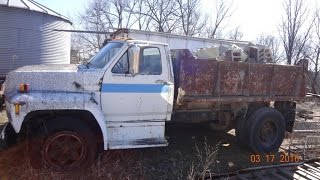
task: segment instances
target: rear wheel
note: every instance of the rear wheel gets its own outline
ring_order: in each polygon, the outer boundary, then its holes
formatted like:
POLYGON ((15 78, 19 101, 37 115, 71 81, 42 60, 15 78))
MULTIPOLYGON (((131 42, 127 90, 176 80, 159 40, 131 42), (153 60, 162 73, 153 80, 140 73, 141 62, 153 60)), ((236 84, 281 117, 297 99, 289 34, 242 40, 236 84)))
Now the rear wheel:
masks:
POLYGON ((44 131, 48 131, 47 132, 32 138, 29 140, 29 144, 28 153, 31 164, 34 168, 40 168, 45 167, 57 170, 68 170, 80 168, 84 168, 90 166, 94 160, 97 150, 97 144, 95 139, 90 129, 82 123, 74 119, 61 118, 48 121, 46 124, 47 129, 44 131))
POLYGON ((249 147, 255 152, 266 153, 278 150, 284 138, 285 134, 285 122, 283 117, 281 113, 275 109, 268 107, 264 107, 255 111, 246 122, 247 134, 245 137, 248 137, 249 143, 249 147))

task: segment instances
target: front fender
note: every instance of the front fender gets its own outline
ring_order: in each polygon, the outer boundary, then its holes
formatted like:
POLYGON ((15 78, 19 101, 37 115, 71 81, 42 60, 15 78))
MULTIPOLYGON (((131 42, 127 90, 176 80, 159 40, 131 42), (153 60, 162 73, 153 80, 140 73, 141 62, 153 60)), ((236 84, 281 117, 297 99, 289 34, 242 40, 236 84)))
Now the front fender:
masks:
POLYGON ((92 113, 99 125, 103 135, 105 149, 107 149, 107 131, 104 117, 101 111, 100 102, 98 98, 94 96, 94 93, 75 93, 65 92, 61 93, 53 92, 44 93, 38 92, 29 92, 31 93, 19 94, 15 95, 10 99, 6 99, 6 106, 9 120, 11 123, 16 133, 20 132, 22 124, 25 118, 30 112, 42 110, 86 110, 92 113), (14 105, 18 103, 21 105, 19 114, 16 115, 14 105))

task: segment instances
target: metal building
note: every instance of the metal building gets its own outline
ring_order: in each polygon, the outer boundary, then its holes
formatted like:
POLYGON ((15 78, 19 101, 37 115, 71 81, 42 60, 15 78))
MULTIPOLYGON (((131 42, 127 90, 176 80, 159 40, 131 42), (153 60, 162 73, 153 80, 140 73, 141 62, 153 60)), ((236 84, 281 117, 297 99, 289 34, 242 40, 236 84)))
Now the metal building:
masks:
POLYGON ((70 30, 72 23, 67 18, 56 12, 32 0, 0 0, 0 78, 5 76, 10 71, 21 66, 39 64, 70 64, 70 56, 71 36, 69 32, 59 32, 54 29, 59 29, 70 30))

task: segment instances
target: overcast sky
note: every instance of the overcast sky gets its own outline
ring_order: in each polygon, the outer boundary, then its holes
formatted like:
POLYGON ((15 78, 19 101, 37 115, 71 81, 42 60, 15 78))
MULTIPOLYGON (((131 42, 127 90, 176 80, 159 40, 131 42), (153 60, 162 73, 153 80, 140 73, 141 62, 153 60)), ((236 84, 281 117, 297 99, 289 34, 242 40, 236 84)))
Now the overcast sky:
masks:
MULTIPOLYGON (((233 0, 233 6, 234 12, 232 16, 229 20, 226 25, 226 30, 236 28, 234 27, 240 26, 240 31, 244 33, 243 40, 247 40, 251 41, 255 40, 258 35, 262 33, 273 34, 278 35, 277 30, 277 26, 281 20, 282 15, 283 11, 282 8, 282 4, 283 0, 233 0)), ((90 0, 35 0, 38 2, 56 11, 61 14, 71 18, 71 22, 76 19, 76 15, 83 11, 83 10, 86 5, 90 0)), ((202 8, 205 12, 209 14, 215 11, 215 0, 202 0, 202 8)), ((315 7, 317 3, 317 0, 305 0, 306 4, 311 8, 315 7)), ((232 0, 225 0, 230 2, 232 0)))

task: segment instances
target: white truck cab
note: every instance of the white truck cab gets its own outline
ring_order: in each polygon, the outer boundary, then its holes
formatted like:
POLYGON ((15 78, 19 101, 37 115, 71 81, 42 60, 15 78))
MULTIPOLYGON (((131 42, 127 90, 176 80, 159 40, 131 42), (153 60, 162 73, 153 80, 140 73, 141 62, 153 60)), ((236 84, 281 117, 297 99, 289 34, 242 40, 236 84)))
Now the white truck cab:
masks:
MULTIPOLYGON (((110 46, 116 46, 116 44, 124 44, 117 55, 110 62, 106 62, 105 71, 101 86, 101 107, 106 123, 108 135, 108 145, 110 149, 140 147, 162 146, 167 145, 164 135, 165 129, 165 122, 171 119, 173 103, 174 83, 170 55, 167 55, 169 52, 167 45, 158 43, 128 40, 124 42, 119 41, 109 42, 102 51, 110 46)), ((94 58, 88 66, 94 69, 96 61, 102 60, 94 58)), ((104 54, 103 58, 107 58, 108 54, 104 54)))

